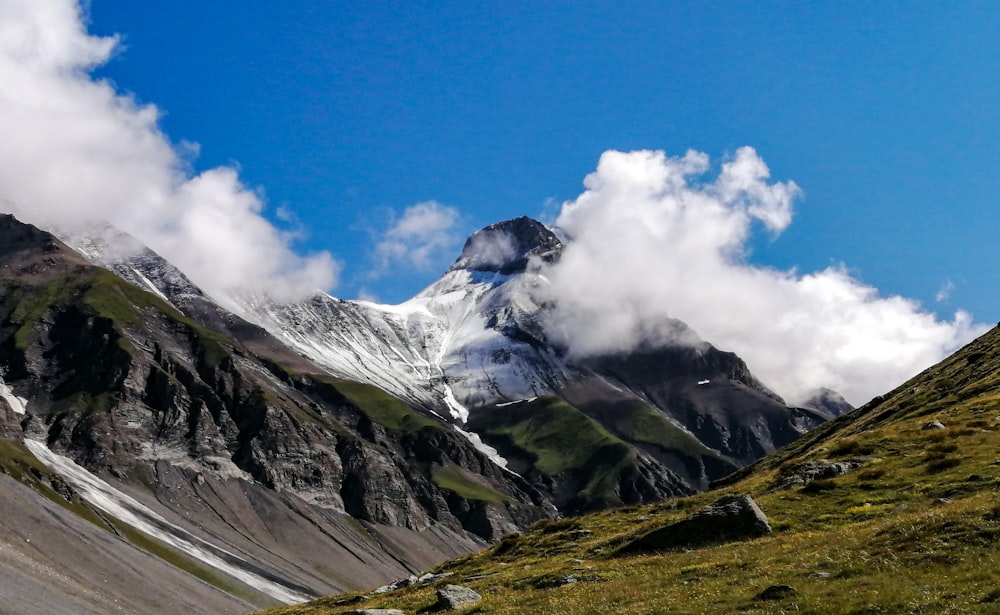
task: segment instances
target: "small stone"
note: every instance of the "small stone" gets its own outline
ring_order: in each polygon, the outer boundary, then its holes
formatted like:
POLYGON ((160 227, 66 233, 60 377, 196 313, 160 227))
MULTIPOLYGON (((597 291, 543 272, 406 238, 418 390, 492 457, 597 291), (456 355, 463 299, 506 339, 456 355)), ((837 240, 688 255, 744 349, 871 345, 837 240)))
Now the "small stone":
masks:
POLYGON ((814 579, 827 579, 832 578, 833 575, 831 573, 823 571, 819 571, 809 574, 808 577, 814 579))
POLYGON ((438 600, 435 607, 440 610, 449 610, 475 604, 482 600, 482 596, 470 588, 449 584, 445 584, 437 589, 437 596, 438 600))
POLYGON ((580 581, 577 578, 571 575, 565 575, 557 581, 557 586, 562 586, 576 584, 580 581))
POLYGON ((402 610, 394 609, 379 609, 360 609, 349 611, 344 615, 404 615, 402 610))
POLYGON ((334 603, 335 606, 347 606, 358 603, 363 602, 369 599, 369 597, 365 595, 359 595, 339 600, 334 603))
POLYGON ((796 589, 788 585, 773 585, 759 592, 754 598, 755 601, 762 601, 781 600, 798 592, 796 589))
POLYGON ((927 423, 922 426, 922 430, 940 430, 946 428, 944 424, 938 421, 932 421, 927 423))

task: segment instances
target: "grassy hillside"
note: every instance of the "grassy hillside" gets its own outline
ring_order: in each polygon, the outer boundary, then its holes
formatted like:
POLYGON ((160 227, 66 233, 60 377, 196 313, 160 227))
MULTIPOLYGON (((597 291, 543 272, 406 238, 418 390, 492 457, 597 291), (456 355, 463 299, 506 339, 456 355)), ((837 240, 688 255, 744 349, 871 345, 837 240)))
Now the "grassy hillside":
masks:
POLYGON ((521 471, 534 470, 547 477, 570 476, 577 480, 575 499, 582 506, 600 507, 622 502, 615 493, 621 471, 634 461, 634 453, 624 442, 607 431, 599 423, 564 401, 553 397, 542 397, 530 401, 497 407, 471 417, 469 426, 506 454, 514 453, 513 457, 526 460, 527 467, 521 471))
MULTIPOLYGON (((713 492, 650 506, 619 509, 536 526, 522 535, 509 537, 491 549, 441 566, 438 570, 453 573, 445 582, 465 584, 485 596, 469 613, 811 613, 1000 613, 1000 457, 1000 330, 995 329, 949 359, 862 408, 819 429, 737 475, 713 492), (682 518, 727 493, 750 493, 768 516, 775 534, 756 540, 667 553, 623 557, 615 555, 617 548, 638 536, 682 518), (843 475, 779 489, 782 480, 806 462, 818 460, 849 462, 857 467, 843 475), (776 584, 795 588, 782 597, 763 600, 759 593, 776 584)), ((359 608, 398 608, 410 613, 425 610, 435 602, 433 586, 402 589, 345 606, 343 596, 270 612, 276 614, 328 614, 359 608)))
POLYGON ((411 433, 427 428, 438 430, 445 429, 440 422, 418 412, 395 397, 372 385, 338 378, 323 374, 311 374, 310 378, 324 385, 332 387, 372 421, 398 432, 411 433))

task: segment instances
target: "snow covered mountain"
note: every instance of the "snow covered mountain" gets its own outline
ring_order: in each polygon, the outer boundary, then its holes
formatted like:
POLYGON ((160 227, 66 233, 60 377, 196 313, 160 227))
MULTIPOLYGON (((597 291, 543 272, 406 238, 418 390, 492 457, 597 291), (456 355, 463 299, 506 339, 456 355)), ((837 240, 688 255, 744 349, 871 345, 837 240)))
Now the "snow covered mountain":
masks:
POLYGON ((338 376, 371 383, 427 410, 465 423, 471 408, 551 394, 573 379, 575 371, 548 346, 537 319, 542 309, 535 300, 534 288, 546 282, 540 267, 557 258, 562 244, 551 231, 532 219, 522 218, 487 227, 470 237, 459 259, 440 279, 413 298, 399 305, 382 305, 359 301, 344 301, 322 294, 300 304, 284 305, 244 299, 241 313, 338 376))
MULTIPOLYGON (((454 266, 422 293, 397 307, 338 300, 323 294, 285 306, 254 297, 209 298, 168 261, 112 228, 66 239, 73 249, 41 230, 0 215, 0 498, 27 503, 0 521, 0 529, 13 535, 59 537, 66 527, 100 547, 53 559, 25 549, 0 553, 0 567, 26 560, 69 576, 75 569, 116 571, 108 595, 142 612, 162 612, 166 594, 133 591, 156 575, 190 591, 193 600, 231 611, 388 581, 479 546, 543 518, 691 493, 782 445, 841 410, 836 394, 825 392, 812 409, 790 407, 756 380, 739 357, 712 347, 679 321, 667 321, 679 342, 611 354, 575 358, 546 334, 553 306, 545 302, 546 268, 559 260, 564 241, 544 225, 526 218, 497 223, 472 235, 454 266), (121 540, 139 548, 123 558, 121 540), (29 513, 38 506, 52 512, 45 518, 29 513)), ((29 612, 102 612, 109 608, 103 594, 80 598, 72 585, 60 584, 51 601, 18 603, 29 612)), ((0 578, 0 591, 34 583, 21 573, 0 578)))
POLYGON ((186 314, 239 336, 246 332, 232 331, 233 317, 220 304, 260 327, 333 376, 374 385, 421 411, 449 423, 499 465, 528 476, 561 510, 574 511, 625 501, 639 501, 706 488, 708 482, 754 460, 835 415, 830 404, 793 409, 753 377, 743 361, 704 342, 680 320, 668 321, 682 343, 640 349, 627 354, 573 358, 546 334, 544 292, 546 267, 559 260, 564 244, 554 231, 532 219, 523 217, 482 228, 468 239, 460 256, 438 281, 399 306, 341 300, 322 293, 291 306, 248 295, 210 300, 161 257, 147 250, 126 259, 117 258, 107 242, 72 240, 79 251, 133 283, 158 294, 186 314), (624 496, 622 481, 588 490, 592 478, 608 469, 586 461, 545 469, 538 461, 549 456, 568 458, 575 443, 539 443, 525 434, 546 429, 546 422, 575 430, 583 423, 624 444, 628 452, 609 463, 635 468, 638 487, 624 496), (515 411, 546 406, 552 400, 562 400, 571 416, 515 411))

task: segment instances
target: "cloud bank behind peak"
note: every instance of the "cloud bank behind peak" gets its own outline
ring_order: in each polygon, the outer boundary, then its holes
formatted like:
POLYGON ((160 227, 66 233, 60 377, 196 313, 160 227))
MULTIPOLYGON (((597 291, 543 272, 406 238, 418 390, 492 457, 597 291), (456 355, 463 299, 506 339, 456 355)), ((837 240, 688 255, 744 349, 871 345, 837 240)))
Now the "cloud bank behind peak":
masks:
POLYGON ((915 302, 898 296, 884 297, 874 288, 852 277, 842 265, 807 274, 756 266, 748 262, 748 242, 756 225, 775 235, 791 224, 793 203, 802 193, 794 183, 771 182, 768 167, 752 148, 740 148, 713 178, 708 178, 709 156, 691 151, 680 157, 668 157, 663 151, 606 152, 584 183, 586 190, 574 200, 564 203, 555 225, 570 238, 559 261, 545 272, 551 283, 540 292, 555 306, 546 323, 550 334, 577 356, 629 351, 648 343, 674 343, 669 318, 682 320, 715 346, 741 354, 758 377, 792 402, 802 402, 819 387, 835 388, 854 404, 860 404, 936 362, 985 330, 965 312, 957 312, 952 321, 942 321, 915 302))

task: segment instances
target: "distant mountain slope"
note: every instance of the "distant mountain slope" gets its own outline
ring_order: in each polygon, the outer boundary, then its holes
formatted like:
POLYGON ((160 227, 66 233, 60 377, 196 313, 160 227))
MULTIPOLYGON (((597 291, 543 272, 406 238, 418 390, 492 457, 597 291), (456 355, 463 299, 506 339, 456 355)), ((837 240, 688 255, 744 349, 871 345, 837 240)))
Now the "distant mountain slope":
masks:
MULTIPOLYGON (((522 454, 505 440, 475 432, 473 416, 502 404, 544 396, 563 398, 580 411, 579 417, 598 421, 630 447, 630 463, 617 475, 618 481, 601 497, 576 494, 553 499, 569 513, 615 503, 650 501, 678 493, 690 493, 787 442, 843 410, 846 402, 815 403, 811 409, 790 408, 756 379, 737 356, 715 349, 679 320, 668 321, 681 344, 640 349, 629 354, 574 358, 548 338, 544 321, 550 307, 538 298, 537 289, 547 284, 544 267, 558 260, 564 244, 550 229, 527 217, 487 226, 470 237, 457 261, 440 279, 411 300, 396 306, 341 300, 322 294, 295 305, 276 304, 260 297, 226 297, 220 302, 243 316, 239 318, 206 297, 169 263, 146 249, 124 259, 114 245, 135 242, 106 230, 99 234, 112 240, 70 239, 86 258, 155 293, 201 324, 225 332, 250 345, 267 340, 268 352, 283 352, 285 365, 303 360, 275 347, 268 337, 242 319, 249 319, 327 372, 342 379, 368 382, 431 416, 453 422, 472 442, 502 466, 505 456, 522 454), (638 435, 614 427, 621 422, 609 408, 644 408, 657 414, 672 427, 638 435)), ((565 476, 543 475, 533 485, 552 495, 556 483, 566 488, 565 476)), ((584 467, 588 483, 604 470, 584 467)))
MULTIPOLYGON (((644 407, 658 413, 672 425, 671 435, 661 442, 619 430, 616 435, 632 448, 631 476, 658 475, 637 489, 620 484, 612 500, 597 499, 601 504, 646 501, 677 493, 691 492, 786 443, 842 411, 845 405, 815 403, 811 409, 791 408, 756 379, 738 356, 715 349, 679 320, 668 321, 680 342, 618 355, 572 357, 548 336, 544 322, 549 309, 536 290, 547 284, 544 267, 558 260, 564 245, 554 232, 533 219, 519 218, 488 226, 469 237, 461 255, 441 278, 412 299, 396 307, 340 300, 323 295, 293 306, 249 300, 243 314, 325 368, 341 377, 370 382, 429 412, 450 418, 475 432, 482 421, 475 417, 503 404, 547 396, 563 398, 587 416, 613 431, 617 418, 611 407, 644 407), (677 433, 681 433, 696 446, 676 446, 677 433)), ((504 456, 521 454, 505 440, 480 434, 504 456)), ((586 497, 574 501, 585 508, 586 497)))
POLYGON ((342 301, 323 295, 286 307, 255 298, 209 298, 157 254, 134 245, 121 257, 119 243, 135 241, 103 231, 104 240, 71 237, 76 253, 47 233, 0 216, 0 405, 0 436, 29 448, 66 486, 66 496, 38 489, 55 503, 74 497, 135 546, 245 602, 260 605, 383 582, 476 548, 542 518, 692 493, 832 417, 833 396, 809 409, 791 408, 752 376, 743 361, 706 343, 680 321, 668 323, 685 343, 645 348, 625 354, 575 358, 549 339, 542 323, 549 308, 533 290, 546 282, 543 267, 559 258, 562 242, 550 229, 528 218, 498 223, 472 235, 458 260, 440 280, 399 307, 342 301))
MULTIPOLYGON (((863 407, 826 424, 721 482, 711 492, 653 505, 615 509, 556 522, 544 522, 481 553, 444 564, 433 571, 451 576, 432 585, 404 588, 376 596, 368 594, 326 598, 293 610, 272 610, 273 614, 321 615, 344 612, 345 608, 393 608, 422 613, 436 603, 435 588, 446 582, 468 586, 483 597, 473 610, 482 614, 635 612, 640 613, 779 613, 804 612, 821 614, 922 613, 997 613, 1000 602, 1000 507, 996 498, 1000 485, 1000 328, 995 328, 947 359, 863 407), (731 494, 750 494, 769 521, 774 534, 752 539, 665 549, 662 553, 625 548, 688 517, 706 505, 731 494)), ((673 536, 683 546, 685 536, 673 536)))
MULTIPOLYGON (((66 495, 76 501, 92 490, 90 472, 106 483, 89 497, 90 519, 141 549, 188 572, 195 571, 224 592, 260 605, 376 582, 417 570, 554 513, 539 493, 519 477, 499 468, 453 427, 419 413, 370 385, 338 380, 289 351, 264 332, 192 294, 186 307, 203 322, 181 313, 161 297, 145 291, 88 262, 46 233, 5 216, 0 218, 0 411, 3 436, 13 443, 6 460, 19 459, 19 443, 44 446, 37 453, 62 476, 66 495), (140 505, 151 526, 129 520, 140 505), (47 448, 64 457, 48 458, 47 448)), ((146 602, 138 610, 149 612, 172 609, 146 602)), ((41 493, 60 505, 66 497, 43 489, 41 493)), ((127 587, 108 587, 106 592, 127 592, 127 587)), ((73 591, 68 586, 56 586, 51 591, 73 591)))

